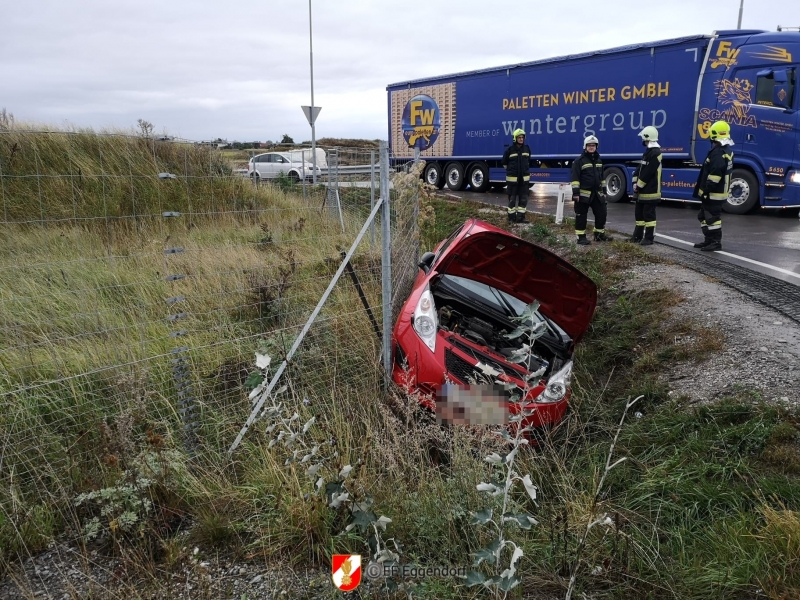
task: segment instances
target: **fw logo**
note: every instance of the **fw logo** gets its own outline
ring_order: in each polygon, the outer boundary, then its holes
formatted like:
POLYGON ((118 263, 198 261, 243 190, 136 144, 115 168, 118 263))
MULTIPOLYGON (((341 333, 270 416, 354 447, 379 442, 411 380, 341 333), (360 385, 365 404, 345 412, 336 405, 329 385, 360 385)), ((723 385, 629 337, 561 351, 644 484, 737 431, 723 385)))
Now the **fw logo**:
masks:
POLYGON ((737 59, 740 49, 733 49, 730 41, 720 41, 716 51, 716 55, 712 60, 710 65, 712 69, 721 66, 730 67, 737 64, 737 59))

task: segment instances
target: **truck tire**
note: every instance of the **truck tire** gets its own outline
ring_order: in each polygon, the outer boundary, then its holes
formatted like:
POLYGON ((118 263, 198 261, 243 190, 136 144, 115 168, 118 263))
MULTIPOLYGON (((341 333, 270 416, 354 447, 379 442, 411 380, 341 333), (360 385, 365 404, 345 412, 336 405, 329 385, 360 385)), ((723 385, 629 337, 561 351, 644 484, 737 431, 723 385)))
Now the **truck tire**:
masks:
POLYGON ((728 199, 723 206, 723 211, 732 214, 745 214, 759 204, 759 189, 757 180, 753 174, 744 169, 733 169, 731 176, 731 180, 728 199))
POLYGON ((441 166, 437 163, 433 162, 426 165, 424 173, 424 180, 427 184, 435 187, 438 189, 443 189, 445 182, 441 166))
POLYGON ((490 185, 488 165, 483 164, 478 164, 473 166, 469 175, 468 182, 472 190, 472 191, 482 193, 486 191, 490 185))
POLYGON ((627 194, 627 180, 625 174, 622 169, 615 167, 611 167, 604 170, 604 178, 606 182, 607 198, 607 202, 615 203, 619 202, 625 198, 627 194))
POLYGON ((445 170, 445 178, 448 188, 453 191, 460 191, 464 189, 466 185, 466 179, 464 176, 464 170, 462 164, 455 162, 451 162, 446 165, 445 170))

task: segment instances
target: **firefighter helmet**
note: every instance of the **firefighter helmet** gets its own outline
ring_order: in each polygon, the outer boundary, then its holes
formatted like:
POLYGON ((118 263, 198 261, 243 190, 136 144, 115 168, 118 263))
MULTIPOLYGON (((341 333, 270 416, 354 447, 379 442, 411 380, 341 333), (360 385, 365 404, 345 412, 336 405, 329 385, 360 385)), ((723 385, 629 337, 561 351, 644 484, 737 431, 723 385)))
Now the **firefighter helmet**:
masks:
POLYGON ((520 136, 526 137, 524 136, 526 135, 524 130, 517 128, 513 133, 513 138, 516 142, 516 139, 520 136))
POLYGON ((647 126, 638 133, 639 137, 641 137, 644 142, 658 142, 658 130, 653 126, 647 126))
POLYGON ((583 148, 586 149, 586 146, 590 144, 599 145, 599 142, 598 138, 593 135, 588 135, 584 140, 583 148))
POLYGON ((730 127, 728 123, 724 121, 717 121, 710 126, 709 132, 711 140, 716 140, 719 138, 730 138, 730 127))

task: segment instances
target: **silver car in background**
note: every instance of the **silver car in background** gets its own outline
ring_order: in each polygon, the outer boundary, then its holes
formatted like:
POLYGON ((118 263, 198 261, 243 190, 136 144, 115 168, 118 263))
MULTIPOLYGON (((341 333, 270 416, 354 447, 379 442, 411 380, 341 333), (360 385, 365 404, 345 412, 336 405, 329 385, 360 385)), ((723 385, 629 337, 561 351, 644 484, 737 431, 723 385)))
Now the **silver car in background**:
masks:
MULTIPOLYGON (((256 155, 251 158, 248 163, 247 176, 256 181, 263 179, 275 179, 282 173, 293 181, 308 180, 312 179, 313 169, 311 150, 293 150, 284 152, 269 152, 256 155)), ((317 156, 316 173, 318 178, 322 173, 323 169, 327 168, 324 151, 317 148, 317 156)))

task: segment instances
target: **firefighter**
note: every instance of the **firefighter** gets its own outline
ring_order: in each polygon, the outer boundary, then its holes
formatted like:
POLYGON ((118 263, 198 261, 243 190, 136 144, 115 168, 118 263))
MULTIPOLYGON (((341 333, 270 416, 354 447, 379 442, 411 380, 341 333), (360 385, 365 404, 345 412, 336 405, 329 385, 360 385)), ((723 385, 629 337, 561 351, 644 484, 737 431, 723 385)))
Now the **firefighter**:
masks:
POLYGON ((584 139, 584 150, 580 157, 573 162, 571 174, 575 220, 575 231, 578 245, 591 245, 586 236, 586 228, 588 212, 590 207, 595 217, 594 237, 595 241, 612 241, 611 237, 607 236, 604 229, 607 215, 606 192, 606 185, 603 173, 603 167, 598 150, 599 141, 595 136, 591 135, 584 139))
POLYGON ((517 128, 513 133, 514 143, 505 150, 501 163, 506 170, 506 176, 508 199, 508 221, 520 223, 525 222, 525 214, 529 196, 530 166, 530 148, 525 142, 525 131, 517 128))
POLYGON ((662 154, 658 140, 658 130, 652 126, 647 126, 638 134, 646 149, 643 155, 639 166, 634 173, 633 178, 634 183, 633 187, 635 202, 635 230, 629 241, 645 246, 653 244, 656 224, 656 207, 661 199, 662 154))
POLYGON ((728 196, 733 165, 733 142, 730 137, 730 125, 723 121, 717 121, 711 125, 708 134, 713 145, 704 162, 694 190, 694 197, 701 199, 702 204, 698 216, 705 241, 695 243, 694 247, 699 248, 704 251, 714 251, 722 249, 722 225, 721 216, 722 208, 728 196))

